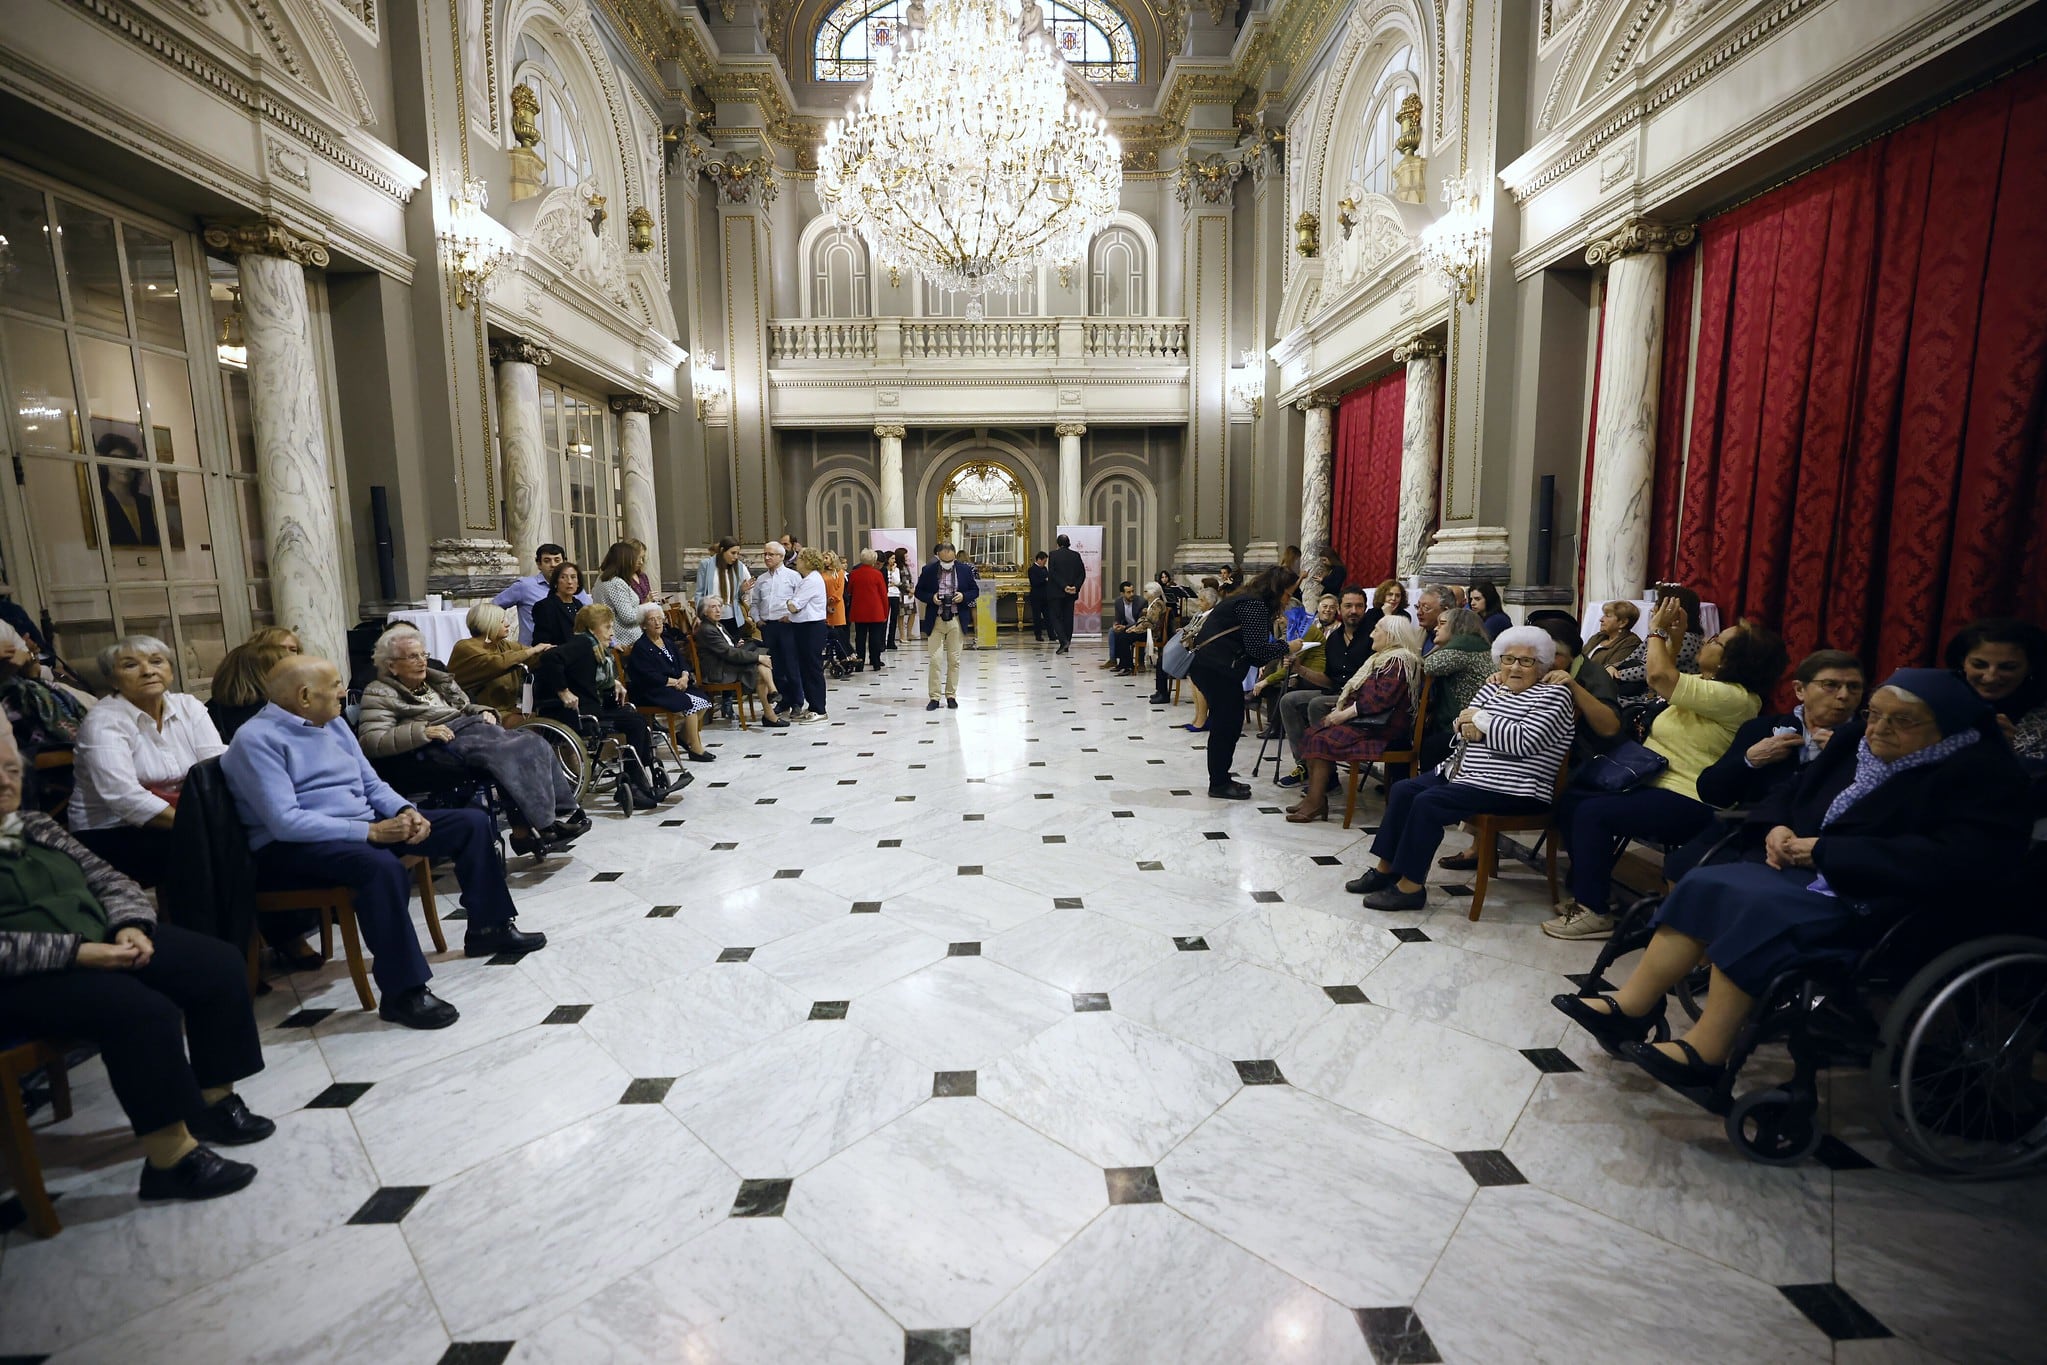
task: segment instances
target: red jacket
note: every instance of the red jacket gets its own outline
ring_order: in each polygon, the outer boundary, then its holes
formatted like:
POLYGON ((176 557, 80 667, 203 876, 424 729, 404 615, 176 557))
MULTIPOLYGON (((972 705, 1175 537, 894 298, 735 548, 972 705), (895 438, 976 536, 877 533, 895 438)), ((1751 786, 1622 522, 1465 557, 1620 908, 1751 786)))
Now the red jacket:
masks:
POLYGON ((849 573, 847 583, 850 619, 856 623, 876 623, 886 621, 888 616, 887 581, 878 567, 862 563, 855 566, 849 573))

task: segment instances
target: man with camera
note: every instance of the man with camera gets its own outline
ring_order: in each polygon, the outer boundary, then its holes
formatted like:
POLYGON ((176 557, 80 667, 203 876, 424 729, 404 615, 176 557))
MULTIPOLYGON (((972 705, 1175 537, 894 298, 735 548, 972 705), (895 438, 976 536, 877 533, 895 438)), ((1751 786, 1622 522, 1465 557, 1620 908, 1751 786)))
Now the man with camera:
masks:
POLYGON ((915 599, 924 604, 924 632, 930 647, 928 670, 928 710, 938 710, 942 702, 949 709, 959 709, 955 694, 959 680, 964 629, 972 625, 972 606, 978 597, 978 582, 971 566, 956 560, 955 547, 942 541, 936 548, 936 558, 922 567, 914 592, 915 599))

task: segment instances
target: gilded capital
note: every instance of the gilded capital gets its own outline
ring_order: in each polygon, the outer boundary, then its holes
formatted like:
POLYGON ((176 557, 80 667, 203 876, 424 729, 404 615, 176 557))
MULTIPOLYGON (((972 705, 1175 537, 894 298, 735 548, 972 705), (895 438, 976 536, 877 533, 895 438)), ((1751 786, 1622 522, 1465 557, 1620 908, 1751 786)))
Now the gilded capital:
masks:
POLYGON ((1323 392, 1314 392, 1295 400, 1293 405, 1296 409, 1305 413, 1313 409, 1332 409, 1339 405, 1339 396, 1323 392))
POLYGON ((236 256, 252 254, 281 257, 306 267, 326 268, 330 259, 328 246, 319 239, 299 234, 275 218, 265 218, 252 223, 208 225, 202 239, 209 250, 236 256))
POLYGON ((493 364, 520 363, 541 367, 549 366, 554 362, 551 353, 538 343, 514 336, 501 336, 489 342, 489 359, 493 364))
POLYGON ((610 410, 616 414, 637 413, 650 416, 660 413, 664 410, 661 404, 652 398, 636 394, 612 395, 609 399, 610 410))
POLYGON ((1642 218, 1632 218, 1624 222, 1611 234, 1588 242, 1585 258, 1588 265, 1605 264, 1624 256, 1641 253, 1667 254, 1690 245, 1697 236, 1694 225, 1666 225, 1642 218))
POLYGON ((1428 332, 1415 334, 1398 344, 1393 351, 1394 362, 1403 364, 1415 359, 1438 357, 1444 355, 1444 347, 1441 341, 1428 332))
POLYGON ((891 439, 902 441, 907 435, 906 426, 899 424, 878 424, 873 429, 874 435, 878 438, 886 440, 891 439))
POLYGON ((1060 422, 1055 428, 1056 435, 1061 438, 1077 438, 1083 436, 1087 433, 1087 426, 1080 422, 1060 422))

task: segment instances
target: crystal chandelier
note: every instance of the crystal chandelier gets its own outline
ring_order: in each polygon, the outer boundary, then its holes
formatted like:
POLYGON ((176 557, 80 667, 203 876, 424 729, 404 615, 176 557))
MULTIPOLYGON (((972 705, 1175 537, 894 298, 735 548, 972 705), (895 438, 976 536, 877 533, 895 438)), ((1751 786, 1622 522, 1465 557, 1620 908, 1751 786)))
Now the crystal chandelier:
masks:
POLYGON ((866 239, 877 262, 896 278, 905 267, 936 287, 968 295, 967 319, 982 319, 986 294, 1017 290, 1043 262, 1070 270, 1082 261, 1089 242, 1117 209, 1122 181, 1120 147, 1099 116, 1068 104, 1066 64, 1036 36, 1021 41, 1016 0, 936 0, 921 34, 905 26, 911 40, 899 54, 882 50, 866 97, 827 129, 816 182, 822 201, 866 239))
POLYGON ((1445 276, 1453 291, 1469 305, 1477 302, 1479 282, 1492 233, 1485 220, 1474 183, 1462 175, 1444 181, 1441 194, 1449 209, 1444 215, 1422 231, 1418 248, 1423 268, 1445 276))

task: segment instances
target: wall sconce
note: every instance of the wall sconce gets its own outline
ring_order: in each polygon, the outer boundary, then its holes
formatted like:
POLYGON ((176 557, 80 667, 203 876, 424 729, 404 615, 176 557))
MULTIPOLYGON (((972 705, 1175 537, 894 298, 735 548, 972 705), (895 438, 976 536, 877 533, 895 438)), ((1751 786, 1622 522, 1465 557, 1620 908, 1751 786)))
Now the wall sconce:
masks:
POLYGON ((1296 253, 1305 258, 1313 258, 1319 255, 1319 217, 1311 211, 1303 211, 1295 221, 1296 243, 1296 253))
POLYGON ((1256 418, 1262 417, 1263 406, 1265 358, 1260 350, 1248 349, 1241 352, 1241 365, 1230 368, 1228 380, 1228 395, 1234 416, 1256 418))
POLYGON ((230 310, 222 319, 217 334, 216 352, 218 363, 231 368, 246 371, 248 367, 247 350, 239 302, 240 286, 229 286, 230 310))
POLYGON ((1492 231, 1482 215, 1478 193, 1467 177, 1454 177, 1443 183, 1442 195, 1450 210, 1423 231, 1418 245, 1423 268, 1442 274, 1466 304, 1475 304, 1492 231))
POLYGON ((696 413, 700 421, 704 420, 710 410, 722 404, 728 392, 728 379, 725 371, 717 367, 717 359, 714 353, 706 352, 698 357, 692 373, 696 413))
POLYGON ((495 226, 484 211, 487 203, 487 184, 473 180, 464 183, 461 194, 451 200, 451 227, 440 235, 455 300, 460 309, 483 299, 490 277, 511 258, 511 251, 495 239, 495 226))
POLYGON ((636 205, 630 211, 627 218, 628 230, 628 247, 633 253, 642 254, 650 252, 654 244, 654 218, 645 205, 636 205))

